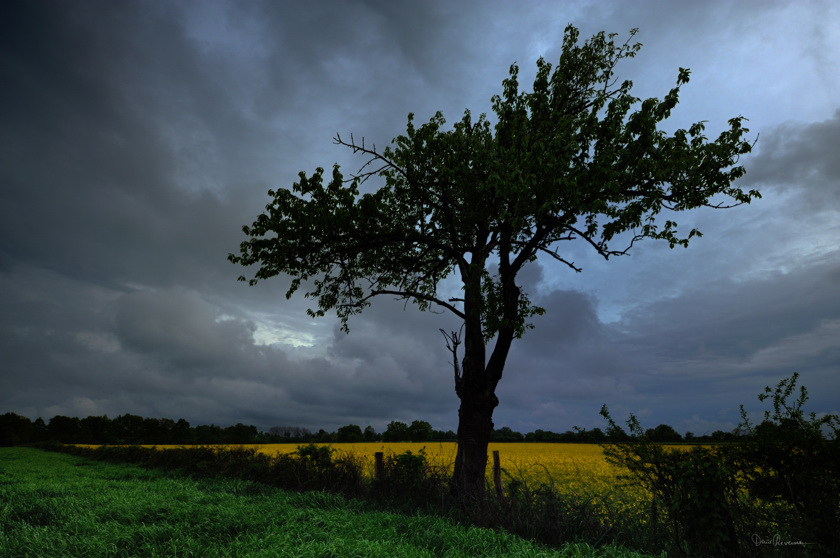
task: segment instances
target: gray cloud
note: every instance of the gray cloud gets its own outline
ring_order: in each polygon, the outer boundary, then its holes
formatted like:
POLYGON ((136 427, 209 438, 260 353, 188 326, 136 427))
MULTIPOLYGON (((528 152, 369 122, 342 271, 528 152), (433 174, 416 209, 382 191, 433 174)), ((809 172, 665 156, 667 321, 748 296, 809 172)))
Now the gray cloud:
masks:
POLYGON ((602 426, 596 412, 603 402, 618 410, 647 416, 647 421, 664 422, 695 433, 734 427, 738 421, 738 405, 743 404, 750 410, 759 409, 755 396, 764 387, 798 370, 812 397, 811 405, 827 410, 836 408, 838 348, 836 335, 840 326, 838 278, 840 267, 837 263, 787 274, 739 282, 724 279, 712 284, 699 284, 682 295, 638 307, 619 322, 605 324, 596 320, 595 301, 576 292, 556 293, 539 301, 548 309, 540 324, 514 347, 500 391, 499 419, 524 430, 546 424, 577 424, 589 427, 602 426))
POLYGON ((835 155, 840 144, 840 108, 830 118, 819 122, 807 124, 796 122, 783 122, 762 137, 757 156, 751 160, 751 171, 746 178, 747 183, 764 186, 783 195, 785 191, 794 190, 803 207, 796 209, 809 213, 829 211, 840 212, 840 159, 835 155))
POLYGON ((408 111, 424 121, 440 108, 451 122, 467 108, 485 112, 514 60, 526 85, 539 55, 556 61, 566 22, 581 26, 582 35, 641 27, 642 53, 623 70, 642 97, 665 94, 681 65, 694 70, 674 119, 679 126, 707 118, 711 137, 731 117, 743 113, 761 136, 742 185, 761 189, 765 197, 747 208, 676 216, 682 227, 698 226, 706 235, 685 251, 641 243, 631 256, 605 262, 584 246, 569 244, 565 255, 585 269, 580 275, 549 260, 527 267, 518 281, 546 312, 513 348, 500 389, 496 423, 521 430, 603 426, 597 412, 601 405, 700 433, 735 426, 738 403, 756 404, 755 393, 798 369, 818 411, 836 411, 840 362, 835 339, 840 320, 837 186, 840 172, 833 148, 840 141, 836 62, 825 55, 839 39, 829 24, 838 9, 827 4, 626 2, 530 3, 528 8, 502 1, 465 3, 328 2, 306 7, 275 2, 179 4, 6 2, 0 16, 0 268, 0 410, 37 416, 135 413, 209 423, 295 424, 329 430, 350 422, 382 428, 391 420, 428 420, 440 428, 456 428, 457 407, 450 358, 439 331, 459 328, 452 316, 427 313, 384 298, 351 322, 351 335, 341 333, 334 319, 311 320, 304 313, 310 300, 283 297, 290 278, 279 277, 250 289, 235 280, 241 272, 224 259, 244 239, 240 229, 263 209, 268 187, 289 187, 300 171, 339 162, 347 173, 365 163, 329 142, 336 132, 383 145, 403 130, 408 111))

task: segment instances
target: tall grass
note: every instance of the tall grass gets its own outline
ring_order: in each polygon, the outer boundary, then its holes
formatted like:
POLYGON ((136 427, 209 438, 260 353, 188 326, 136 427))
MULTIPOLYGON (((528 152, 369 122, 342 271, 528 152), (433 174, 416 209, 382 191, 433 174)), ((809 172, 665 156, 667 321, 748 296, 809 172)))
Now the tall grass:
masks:
POLYGON ((417 513, 409 515, 379 510, 373 504, 322 491, 299 493, 287 492, 248 480, 215 476, 203 478, 124 464, 114 464, 25 448, 0 448, 0 557, 66 556, 70 557, 175 556, 230 557, 246 556, 345 557, 471 556, 574 557, 594 556, 635 558, 641 555, 608 545, 597 549, 584 543, 571 544, 559 549, 548 549, 501 531, 458 525, 442 517, 417 513))
POLYGON ((198 476, 221 475, 260 482, 290 490, 329 490, 349 497, 374 500, 381 506, 404 513, 434 513, 464 524, 497 529, 557 547, 574 543, 583 543, 596 547, 620 544, 648 552, 657 552, 663 548, 656 527, 640 518, 639 512, 649 509, 647 503, 639 505, 638 496, 630 487, 599 485, 586 490, 580 488, 580 478, 575 479, 575 491, 568 490, 570 469, 555 481, 549 474, 538 482, 506 469, 507 495, 501 500, 497 499, 492 488, 488 488, 488 498, 466 509, 452 499, 449 492, 450 466, 428 456, 422 451, 387 454, 380 479, 371 479, 368 460, 353 452, 337 451, 328 446, 299 446, 291 453, 275 455, 260 453, 254 447, 192 447, 162 451, 143 447, 90 447, 56 446, 59 450, 116 462, 127 461, 150 467, 176 468, 198 476))

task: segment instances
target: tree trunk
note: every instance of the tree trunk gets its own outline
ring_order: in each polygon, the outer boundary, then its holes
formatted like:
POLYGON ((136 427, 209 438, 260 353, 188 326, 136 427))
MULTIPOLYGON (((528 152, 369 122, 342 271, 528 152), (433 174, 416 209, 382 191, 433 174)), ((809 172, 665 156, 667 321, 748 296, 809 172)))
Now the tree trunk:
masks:
POLYGON ((488 455, 488 446, 493 429, 492 415, 499 402, 495 394, 515 332, 513 325, 517 318, 517 307, 520 292, 511 279, 504 284, 504 314, 507 324, 497 330, 495 348, 488 361, 480 310, 483 304, 480 278, 485 262, 476 257, 471 265, 476 267, 465 282, 465 315, 464 354, 460 377, 456 368, 456 393, 460 399, 458 434, 458 445, 451 488, 452 493, 462 505, 472 505, 483 501, 485 492, 485 479, 488 455))
MULTIPOLYGON (((498 399, 492 391, 488 391, 476 385, 466 385, 462 381, 461 390, 461 402, 459 410, 458 445, 451 488, 454 496, 463 504, 480 503, 483 499, 485 488, 485 480, 488 452, 488 445, 493 428, 492 415, 495 408, 498 404, 498 399)), ((482 365, 481 372, 478 376, 487 375, 482 365)), ((468 376, 465 368, 464 377, 468 376)))
POLYGON ((460 399, 457 451, 451 487, 452 493, 461 504, 468 506, 483 500, 488 443, 493 429, 492 414, 498 403, 495 393, 495 383, 491 382, 486 370, 486 352, 481 313, 481 274, 484 262, 475 257, 469 279, 465 284, 464 354, 460 377, 456 378, 456 393, 460 399))

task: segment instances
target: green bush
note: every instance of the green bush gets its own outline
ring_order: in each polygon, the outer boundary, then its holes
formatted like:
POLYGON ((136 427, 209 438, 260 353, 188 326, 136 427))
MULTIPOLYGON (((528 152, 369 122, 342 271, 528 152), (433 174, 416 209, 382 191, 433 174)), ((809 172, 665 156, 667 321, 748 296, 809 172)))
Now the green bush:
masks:
MULTIPOLYGON (((631 415, 627 423, 630 431, 627 441, 603 446, 608 462, 630 470, 627 478, 642 486, 651 493, 656 516, 651 521, 663 521, 675 550, 690 553, 704 552, 711 556, 734 556, 739 554, 739 540, 744 534, 738 534, 733 516, 737 508, 738 488, 735 472, 721 448, 695 447, 688 450, 668 448, 653 442, 648 438, 635 417, 631 415)), ((605 405, 600 412, 609 422, 609 432, 613 440, 620 429, 610 416, 605 405)))
POLYGON ((382 470, 374 481, 372 486, 373 494, 379 498, 394 503, 426 507, 433 506, 444 506, 448 499, 449 480, 451 471, 444 467, 434 465, 429 461, 424 448, 415 454, 409 451, 399 454, 389 454, 384 457, 382 470))
MULTIPOLYGON (((487 526, 501 528, 524 538, 556 546, 573 541, 585 541, 597 546, 615 540, 613 526, 600 518, 592 501, 584 497, 564 494, 552 483, 529 483, 526 478, 512 476, 505 470, 508 480, 506 487, 506 493, 502 499, 491 500, 491 506, 487 517, 489 522, 487 526)), ((495 488, 488 487, 488 495, 495 488)))
POLYGON ((605 405, 600 412, 608 422, 610 439, 625 441, 602 446, 609 462, 629 469, 629 479, 647 489, 654 497, 654 523, 663 522, 673 550, 691 555, 726 556, 761 555, 771 545, 775 556, 840 556, 840 448, 837 439, 839 421, 836 415, 817 416, 812 412, 807 418, 802 409, 808 391, 802 386, 798 401, 789 404, 798 376, 796 372, 791 378, 783 379, 773 391, 768 386, 758 400, 772 399, 774 412, 766 411, 764 421, 756 427, 751 425, 742 406, 738 442, 732 444, 685 449, 670 449, 650 441, 633 415, 627 420, 630 436, 616 425, 605 405))
POLYGON ((326 490, 349 496, 362 496, 366 491, 363 465, 357 459, 349 455, 337 457, 334 449, 328 446, 319 446, 311 443, 304 446, 298 446, 294 452, 270 458, 268 469, 262 481, 286 489, 299 491, 308 490, 326 490))
POLYGON ((742 423, 739 427, 748 434, 746 441, 730 451, 740 460, 747 489, 753 498, 764 503, 761 509, 763 522, 776 526, 780 530, 765 534, 765 540, 777 535, 785 540, 812 543, 808 550, 828 556, 840 556, 840 443, 838 437, 840 417, 828 414, 818 418, 814 412, 806 416, 802 408, 808 398, 807 389, 801 385, 797 401, 788 401, 795 390, 798 374, 794 373, 792 377, 781 381, 773 391, 769 386, 759 397, 759 401, 772 400, 773 412, 765 411, 763 422, 756 426, 751 424, 742 405, 741 409, 742 423))
POLYGON ((385 469, 393 480, 397 480, 406 488, 414 490, 423 487, 424 482, 430 477, 429 472, 429 464, 424 448, 414 455, 411 451, 407 451, 401 454, 390 456, 386 463, 385 469))
POLYGON ((333 466, 333 455, 335 451, 331 446, 320 446, 311 443, 304 446, 298 446, 293 453, 297 458, 301 465, 308 469, 312 469, 317 472, 323 472, 333 466))

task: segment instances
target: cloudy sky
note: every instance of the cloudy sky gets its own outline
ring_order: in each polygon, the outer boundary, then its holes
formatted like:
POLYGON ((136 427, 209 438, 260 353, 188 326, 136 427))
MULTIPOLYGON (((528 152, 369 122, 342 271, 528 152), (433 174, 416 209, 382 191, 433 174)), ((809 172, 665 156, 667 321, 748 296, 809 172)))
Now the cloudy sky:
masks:
POLYGON ((520 282, 547 312, 512 350, 500 387, 495 422, 522 432, 605 426, 597 411, 606 402, 618 420, 634 411, 647 428, 663 423, 698 434, 736 427, 739 403, 758 412, 757 393, 797 370, 811 394, 810 411, 840 412, 840 5, 832 1, 774 1, 363 2, 43 2, 3 1, 0 12, 0 411, 35 417, 137 414, 152 417, 185 418, 194 424, 296 425, 331 430, 350 422, 382 431, 391 420, 426 420, 439 429, 457 429, 457 405, 449 356, 439 329, 458 327, 451 316, 425 313, 390 299, 379 300, 343 334, 335 318, 308 319, 306 299, 283 297, 289 278, 276 278, 251 288, 235 279, 243 270, 225 260, 245 238, 240 229, 263 211, 269 188, 291 187, 299 171, 338 163, 349 173, 365 163, 331 141, 337 132, 383 146, 404 130, 409 111, 422 123, 439 109, 454 123, 466 109, 486 113, 512 62, 520 63, 523 87, 533 78, 536 58, 557 61, 565 25, 576 24, 585 38, 602 29, 626 37, 635 26, 644 49, 618 69, 639 97, 662 96, 674 85, 679 66, 693 70, 668 130, 706 119, 708 137, 716 137, 731 117, 744 115, 757 144, 740 185, 761 190, 764 199, 727 211, 700 210, 676 217, 684 229, 693 225, 705 233, 686 250, 651 241, 637 245, 630 256, 605 262, 582 245, 566 247, 582 274, 544 260, 524 270, 520 282))

